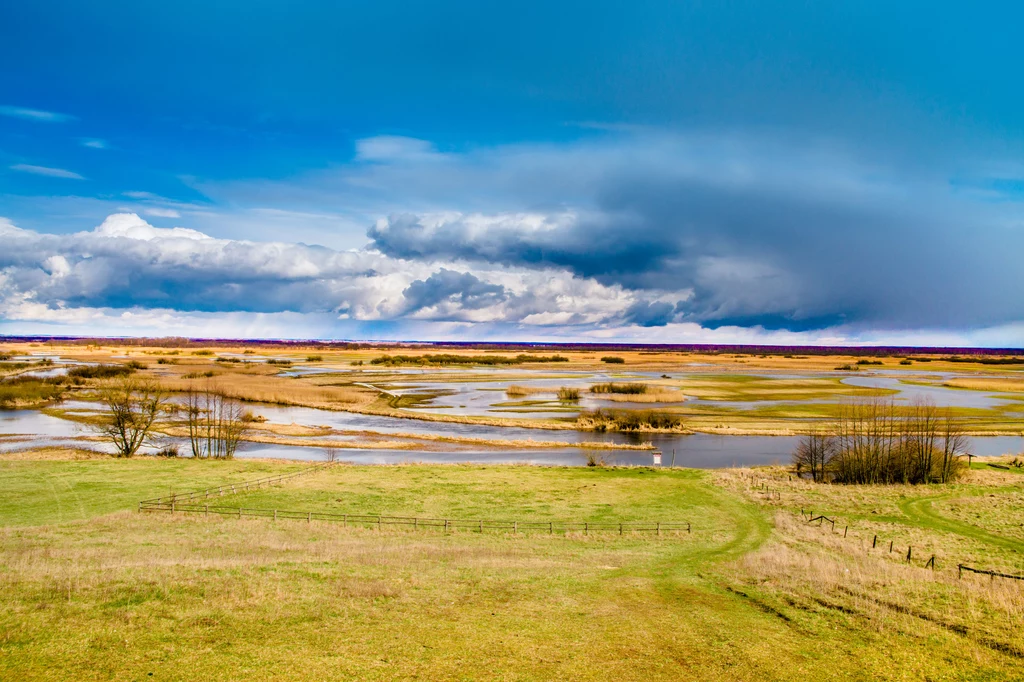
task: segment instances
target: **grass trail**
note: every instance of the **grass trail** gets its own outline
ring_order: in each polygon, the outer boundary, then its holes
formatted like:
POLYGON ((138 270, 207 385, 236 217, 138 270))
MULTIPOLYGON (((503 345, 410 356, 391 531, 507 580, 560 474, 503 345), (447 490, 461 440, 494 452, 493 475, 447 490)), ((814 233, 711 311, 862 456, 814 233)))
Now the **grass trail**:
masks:
POLYGON ((908 499, 900 501, 899 508, 911 522, 922 527, 953 534, 1012 551, 1024 553, 1024 542, 989 532, 975 526, 944 517, 933 508, 933 502, 970 496, 978 496, 996 494, 991 490, 976 490, 965 494, 963 491, 943 495, 908 499))

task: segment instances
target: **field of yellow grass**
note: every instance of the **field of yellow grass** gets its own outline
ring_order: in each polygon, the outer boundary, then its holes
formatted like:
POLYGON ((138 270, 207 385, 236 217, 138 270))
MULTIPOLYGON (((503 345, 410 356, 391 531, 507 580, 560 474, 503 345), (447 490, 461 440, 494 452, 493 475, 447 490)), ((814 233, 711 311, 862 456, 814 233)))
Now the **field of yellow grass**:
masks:
POLYGON ((51 451, 0 459, 0 679, 238 679, 271 680, 369 679, 790 680, 1003 680, 1024 676, 1023 593, 1016 583, 955 577, 951 559, 973 551, 972 561, 1012 568, 1014 538, 983 515, 965 529, 944 527, 921 508, 922 501, 993 495, 1012 507, 1024 476, 980 467, 962 484, 921 488, 812 486, 775 468, 707 473, 681 469, 496 466, 337 466, 272 487, 217 499, 238 506, 470 518, 691 520, 693 534, 451 532, 344 526, 332 523, 137 513, 137 499, 303 469, 300 463, 91 458, 51 451), (941 552, 937 571, 869 547, 871 533, 941 552), (798 507, 807 503, 851 526, 847 534, 806 522, 798 507))
POLYGON ((949 379, 943 382, 944 386, 990 392, 1006 392, 1024 395, 1024 376, 1018 378, 994 377, 957 377, 949 379))

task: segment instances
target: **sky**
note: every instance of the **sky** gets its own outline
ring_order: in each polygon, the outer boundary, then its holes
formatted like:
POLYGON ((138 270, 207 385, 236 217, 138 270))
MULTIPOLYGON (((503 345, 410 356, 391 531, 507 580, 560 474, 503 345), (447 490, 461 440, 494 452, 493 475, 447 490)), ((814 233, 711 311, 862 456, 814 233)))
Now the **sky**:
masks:
POLYGON ((58 2, 0 4, 0 334, 187 336, 420 340, 1024 346, 1024 40, 1024 7, 1018 3, 914 2, 457 2, 58 2))

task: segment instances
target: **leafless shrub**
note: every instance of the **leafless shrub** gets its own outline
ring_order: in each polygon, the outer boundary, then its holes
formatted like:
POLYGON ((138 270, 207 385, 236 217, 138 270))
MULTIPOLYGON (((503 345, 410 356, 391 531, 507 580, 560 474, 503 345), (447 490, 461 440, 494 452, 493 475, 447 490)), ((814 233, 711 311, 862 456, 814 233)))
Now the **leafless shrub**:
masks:
POLYGON ((246 419, 247 413, 238 402, 234 401, 211 389, 209 385, 200 391, 191 385, 186 393, 185 412, 192 454, 196 459, 232 459, 241 439, 249 428, 250 421, 246 419))
POLYGON ((793 460, 797 473, 801 475, 807 472, 815 482, 825 480, 826 466, 831 462, 835 455, 837 446, 837 441, 834 435, 820 431, 802 437, 793 456, 793 460))
POLYGON ((948 482, 956 479, 965 469, 961 457, 970 447, 962 423, 954 417, 949 409, 941 410, 929 401, 918 401, 908 406, 901 406, 890 400, 877 398, 842 404, 837 421, 828 429, 803 437, 794 454, 794 463, 799 473, 807 470, 815 481, 874 484, 948 482))

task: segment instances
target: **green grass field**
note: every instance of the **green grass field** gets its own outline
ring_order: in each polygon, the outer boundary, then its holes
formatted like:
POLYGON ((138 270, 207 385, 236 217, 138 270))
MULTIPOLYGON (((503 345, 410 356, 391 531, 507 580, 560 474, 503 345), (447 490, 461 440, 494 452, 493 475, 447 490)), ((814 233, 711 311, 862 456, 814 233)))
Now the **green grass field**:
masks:
POLYGON ((268 508, 505 519, 604 520, 689 520, 693 534, 554 534, 358 528, 331 523, 137 513, 138 499, 295 470, 306 465, 270 462, 94 459, 70 461, 25 457, 0 463, 0 679, 25 680, 321 680, 325 679, 680 680, 1004 680, 1024 677, 1022 585, 957 579, 949 570, 935 572, 865 550, 862 535, 884 528, 950 553, 969 551, 1011 567, 1021 538, 1001 518, 1018 510, 1023 477, 993 471, 958 487, 907 489, 815 487, 770 469, 753 472, 508 466, 338 466, 266 489, 218 499, 218 503, 268 508), (800 521, 798 506, 812 504, 852 524, 847 538, 800 521), (987 494, 996 495, 997 513, 969 505, 987 494), (758 481, 781 491, 782 499, 769 501, 758 481))

